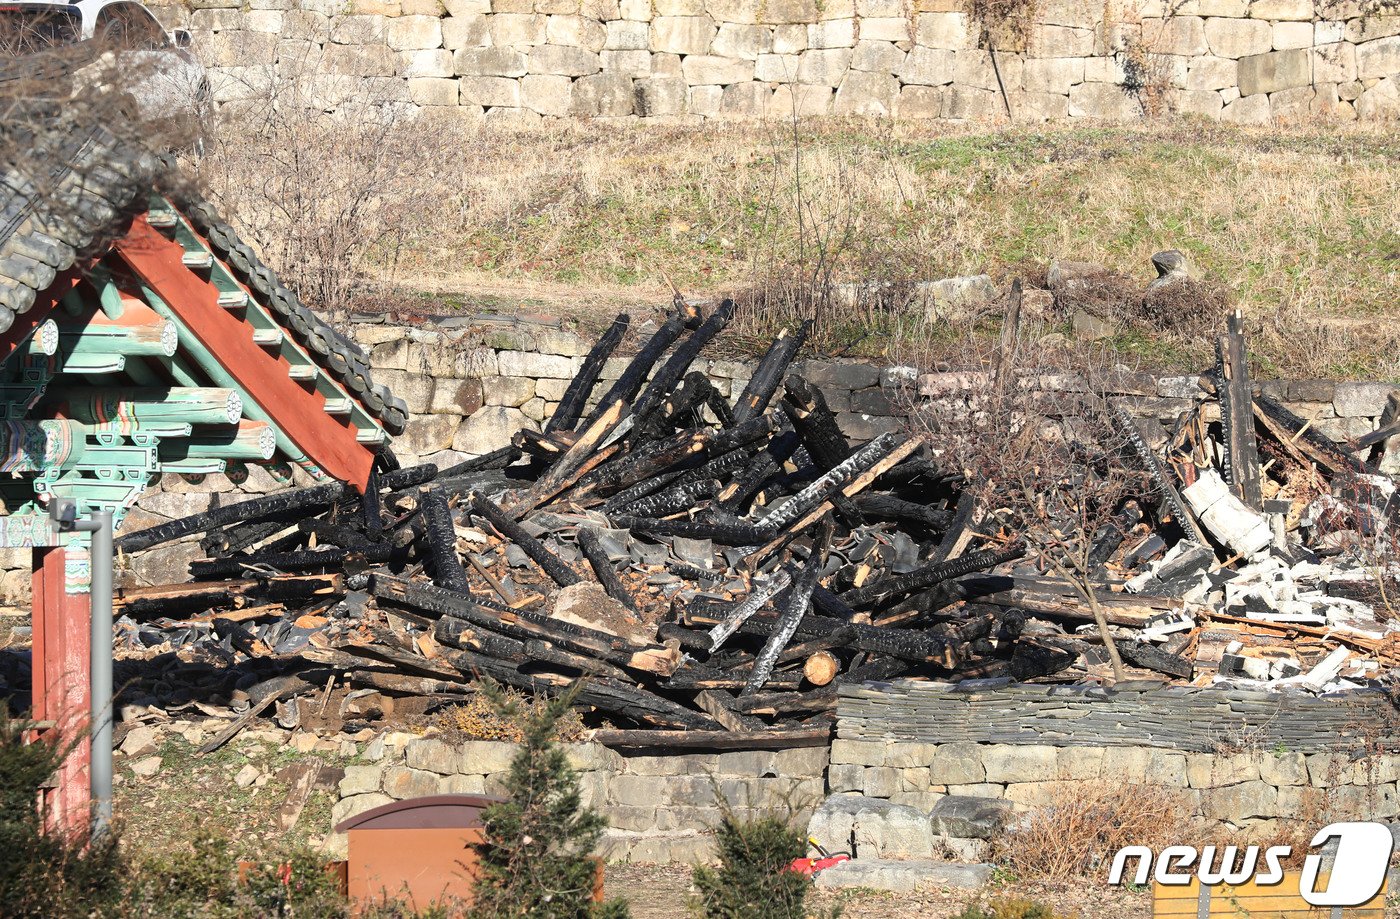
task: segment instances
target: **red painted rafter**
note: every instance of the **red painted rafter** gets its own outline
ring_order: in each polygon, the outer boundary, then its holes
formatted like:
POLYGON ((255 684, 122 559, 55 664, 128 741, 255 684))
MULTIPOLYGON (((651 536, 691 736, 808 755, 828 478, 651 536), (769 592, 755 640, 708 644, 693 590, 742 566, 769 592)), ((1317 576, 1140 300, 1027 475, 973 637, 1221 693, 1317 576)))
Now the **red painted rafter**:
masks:
POLYGON ((349 423, 325 414, 324 397, 289 378, 290 365, 253 342, 252 328, 218 305, 218 289, 183 265, 184 247, 160 234, 141 216, 134 221, 128 233, 115 244, 115 249, 128 266, 166 302, 184 324, 242 388, 269 415, 293 443, 331 476, 364 490, 374 457, 370 449, 356 440, 356 431, 349 423))

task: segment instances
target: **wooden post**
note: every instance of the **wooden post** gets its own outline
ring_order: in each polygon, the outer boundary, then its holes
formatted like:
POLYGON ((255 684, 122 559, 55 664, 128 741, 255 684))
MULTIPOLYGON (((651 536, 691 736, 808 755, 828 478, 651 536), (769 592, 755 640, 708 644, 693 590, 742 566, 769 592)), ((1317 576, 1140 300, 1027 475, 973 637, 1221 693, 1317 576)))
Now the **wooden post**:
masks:
POLYGON ((72 748, 54 777, 54 784, 43 791, 42 803, 51 827, 77 833, 86 828, 91 804, 89 777, 91 750, 88 729, 90 678, 90 610, 88 593, 69 593, 66 587, 65 550, 59 546, 33 549, 33 586, 32 720, 56 725, 56 742, 72 748))

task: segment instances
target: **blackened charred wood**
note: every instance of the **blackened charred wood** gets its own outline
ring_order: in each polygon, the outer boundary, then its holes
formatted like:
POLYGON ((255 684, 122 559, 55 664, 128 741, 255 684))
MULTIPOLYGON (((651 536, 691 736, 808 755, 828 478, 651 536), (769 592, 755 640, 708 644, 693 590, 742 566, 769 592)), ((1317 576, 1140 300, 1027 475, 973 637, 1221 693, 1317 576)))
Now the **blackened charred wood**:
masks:
POLYGON ((1333 472, 1348 472, 1360 474, 1381 474, 1377 468, 1359 460, 1345 452, 1338 444, 1270 396, 1262 394, 1254 397, 1253 402, 1256 414, 1274 434, 1297 449, 1309 458, 1333 472))
POLYGON ((545 462, 551 462, 562 456, 568 446, 547 434, 523 428, 512 437, 512 443, 524 452, 545 462))
POLYGON ((941 531, 950 525, 954 515, 947 510, 900 499, 891 495, 866 493, 855 497, 854 502, 862 514, 870 518, 886 520, 902 520, 919 524, 929 529, 941 531))
POLYGON ((719 649, 725 641, 766 603, 790 585, 791 577, 787 571, 779 571, 763 584, 754 588, 746 599, 733 607, 708 633, 709 644, 706 650, 712 652, 719 649))
POLYGON ((967 543, 976 514, 977 501, 972 489, 961 494, 954 510, 953 517, 944 533, 932 558, 933 562, 942 562, 956 557, 967 543))
POLYGON ((502 537, 516 544, 558 584, 565 587, 580 583, 581 578, 542 543, 526 532, 516 521, 511 519, 502 509, 477 491, 471 495, 470 504, 472 511, 489 522, 502 537))
POLYGON ((306 601, 318 596, 332 596, 343 591, 343 579, 336 574, 266 579, 253 579, 161 585, 137 588, 121 588, 116 591, 113 602, 119 614, 137 617, 176 617, 251 600, 267 602, 291 602, 306 601))
POLYGON ((726 428, 734 426, 733 412, 727 401, 712 387, 706 403, 710 410, 721 425, 726 428))
POLYGON ((755 693, 742 696, 735 700, 734 709, 738 712, 753 715, 779 715, 800 712, 815 712, 834 711, 838 700, 837 685, 828 685, 816 689, 800 692, 783 691, 755 693))
POLYGON ((1122 658, 1132 665, 1182 679, 1190 680, 1193 676, 1194 662, 1183 657, 1165 652, 1150 644, 1143 642, 1119 640, 1116 645, 1122 658))
POLYGON ((361 549, 377 544, 363 532, 349 526, 322 519, 301 520, 296 525, 299 532, 315 539, 317 548, 329 546, 348 549, 361 549))
POLYGON ((588 352, 578 371, 561 398, 558 406, 544 428, 546 434, 556 431, 571 431, 580 418, 603 367, 624 336, 629 326, 630 317, 624 313, 615 317, 614 321, 588 352))
POLYGON ((350 671, 345 674, 346 679, 357 685, 370 687, 385 692, 407 695, 424 696, 459 694, 463 696, 469 695, 473 691, 461 682, 413 676, 391 672, 360 669, 350 671))
POLYGON ((1147 471, 1150 478, 1160 493, 1164 504, 1180 528, 1202 545, 1211 545, 1194 518, 1187 509, 1166 469, 1143 437, 1135 422, 1121 406, 1114 405, 1110 413, 1112 420, 1129 447, 1147 471))
POLYGON ((621 581, 600 541, 599 535, 596 529, 589 527, 581 527, 577 532, 577 539, 579 547, 587 559, 598 580, 608 595, 634 612, 637 608, 635 599, 621 581))
POLYGON ((759 730, 765 727, 761 720, 737 712, 734 707, 734 698, 724 691, 716 690, 705 690, 696 694, 695 704, 712 717, 727 730, 739 732, 759 730))
POLYGON ((1222 420, 1229 444, 1228 456, 1230 460, 1227 480, 1244 503, 1257 510, 1261 509, 1260 471, 1252 407, 1252 394, 1240 311, 1236 310, 1227 318, 1227 335, 1217 342, 1224 374, 1221 396, 1222 420))
POLYGON ((612 495, 603 505, 602 510, 606 515, 656 492, 680 479, 686 472, 681 469, 676 469, 641 481, 612 495))
POLYGON ((447 479, 483 471, 503 469, 521 457, 521 450, 513 445, 508 445, 476 458, 470 459, 443 469, 438 473, 437 480, 447 479))
POLYGON ((690 651, 701 651, 709 654, 712 648, 712 642, 707 633, 694 631, 678 623, 671 622, 658 625, 658 640, 664 642, 672 640, 677 641, 682 649, 690 651))
POLYGON ((648 443, 669 436, 678 428, 695 427, 695 411, 706 402, 714 392, 713 386, 705 375, 697 370, 687 375, 661 405, 648 412, 636 425, 630 436, 633 444, 648 443))
POLYGON ((841 595, 841 599, 853 608, 875 606, 893 597, 928 588, 945 580, 980 571, 1023 557, 1025 553, 1025 546, 1017 544, 1005 549, 983 550, 949 561, 935 562, 902 575, 891 575, 867 586, 853 590, 841 595))
POLYGON ((806 340, 812 325, 809 319, 795 332, 783 331, 769 347, 732 410, 734 423, 739 424, 763 413, 786 375, 788 367, 806 340))
MULTIPOLYGON (((877 627, 858 623, 847 623, 808 614, 798 625, 797 635, 825 635, 847 627, 855 631, 846 647, 911 661, 934 663, 946 669, 956 669, 964 654, 960 644, 915 630, 877 627)), ((768 613, 758 613, 745 622, 739 630, 747 634, 767 636, 772 634, 777 624, 777 615, 768 613)), ((696 626, 709 623, 697 621, 696 626)))
POLYGON ((633 412, 639 419, 643 419, 661 404, 667 395, 686 372, 704 347, 729 323, 735 313, 733 300, 725 300, 686 340, 679 345, 653 376, 634 405, 633 412))
POLYGON ((601 417, 605 407, 619 401, 628 407, 633 403, 652 369, 662 355, 685 331, 685 323, 680 314, 672 314, 646 343, 600 400, 598 406, 589 416, 584 426, 589 427, 601 417))
POLYGON ((737 523, 679 520, 653 520, 622 515, 616 515, 610 518, 614 526, 628 529, 637 534, 658 537, 681 537, 697 539, 709 539, 722 545, 745 546, 765 543, 774 535, 771 528, 742 522, 737 523))
POLYGON ((425 530, 423 542, 428 570, 434 583, 441 587, 462 591, 468 591, 469 582, 456 546, 457 539, 452 511, 441 489, 433 486, 425 486, 420 490, 419 511, 425 530))
POLYGON ((472 651, 515 664, 522 664, 530 659, 526 651, 526 641, 519 638, 511 637, 456 617, 444 616, 437 620, 433 628, 433 636, 437 641, 455 648, 472 651))
POLYGON ((790 728, 773 728, 749 732, 688 730, 684 731, 660 731, 601 729, 591 732, 592 740, 610 748, 673 750, 696 749, 705 751, 730 750, 784 749, 823 746, 830 742, 831 725, 805 726, 790 728))
POLYGON ((1112 519, 1099 528, 1093 535, 1092 548, 1087 560, 1091 571, 1104 565, 1112 557, 1124 540, 1128 532, 1142 520, 1142 511, 1135 501, 1131 501, 1114 514, 1112 519))
POLYGON ((249 524, 233 525, 218 531, 209 533, 199 544, 208 557, 217 557, 242 551, 272 536, 286 528, 289 524, 302 517, 301 512, 293 512, 291 521, 283 519, 265 520, 249 524))
POLYGON ((664 674, 672 673, 679 660, 679 655, 662 647, 637 645, 613 635, 524 610, 514 610, 468 595, 380 574, 370 576, 369 592, 378 598, 429 613, 463 619, 484 628, 524 640, 539 638, 572 652, 590 655, 632 669, 664 674))
POLYGON ((898 434, 885 433, 866 444, 843 461, 824 473, 796 495, 763 519, 763 525, 771 531, 772 537, 787 529, 791 524, 814 509, 892 452, 901 445, 902 439, 898 434))
MULTIPOLYGON (((305 515, 327 508, 340 498, 357 494, 352 487, 339 483, 329 483, 324 485, 264 496, 165 523, 123 536, 115 541, 116 550, 131 553, 189 535, 236 523, 249 523, 298 512, 305 515)), ((419 484, 437 475, 437 466, 429 464, 385 473, 381 478, 381 487, 391 489, 419 484)))
POLYGON ((782 406, 785 413, 792 422, 813 461, 823 470, 829 470, 847 459, 852 451, 821 391, 800 376, 792 375, 787 378, 782 406))
POLYGON ((765 416, 728 429, 706 429, 699 431, 682 431, 660 442, 645 446, 620 459, 610 463, 581 480, 579 486, 581 490, 587 488, 606 496, 651 476, 664 472, 672 467, 705 451, 712 455, 718 455, 767 436, 773 431, 772 419, 765 416))
MULTIPOLYGON (((750 678, 747 673, 738 673, 730 671, 718 672, 706 667, 690 664, 678 671, 659 685, 668 690, 743 690, 750 678)), ((776 688, 797 689, 801 684, 801 671, 791 671, 772 674, 768 684, 776 688)))
POLYGON ((796 452, 801 443, 800 437, 794 431, 783 431, 768 442, 765 452, 756 457, 753 466, 734 483, 720 492, 718 508, 726 513, 737 513, 742 511, 751 497, 762 487, 764 483, 781 469, 783 464, 796 452))
POLYGON ((621 515, 648 518, 657 518, 693 509, 701 502, 712 498, 719 489, 719 483, 713 480, 702 480, 669 488, 663 492, 645 497, 627 506, 617 509, 621 515))
POLYGON ((743 694, 752 694, 764 685, 777 663, 780 656, 810 609, 812 592, 816 585, 820 566, 817 553, 813 554, 794 582, 788 597, 788 601, 772 633, 754 663, 751 674, 744 687, 743 694))
POLYGON ((349 565, 374 565, 408 557, 406 551, 391 545, 379 544, 365 549, 334 549, 285 552, 263 552, 214 560, 198 560, 191 562, 189 569, 192 577, 199 579, 212 579, 236 576, 254 566, 286 572, 305 571, 317 568, 330 567, 338 568, 349 565))

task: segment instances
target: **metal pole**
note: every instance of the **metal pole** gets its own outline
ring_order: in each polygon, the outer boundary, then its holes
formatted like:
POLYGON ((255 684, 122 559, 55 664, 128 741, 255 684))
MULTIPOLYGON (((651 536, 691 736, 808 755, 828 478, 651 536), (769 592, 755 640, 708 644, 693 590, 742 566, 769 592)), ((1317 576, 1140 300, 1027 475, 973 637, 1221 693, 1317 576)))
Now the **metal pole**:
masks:
POLYGON ((113 549, 112 514, 109 509, 92 512, 91 571, 91 630, 90 635, 92 748, 91 752, 90 785, 94 808, 92 835, 95 839, 105 832, 112 819, 113 759, 112 733, 113 727, 113 656, 112 607, 113 549))

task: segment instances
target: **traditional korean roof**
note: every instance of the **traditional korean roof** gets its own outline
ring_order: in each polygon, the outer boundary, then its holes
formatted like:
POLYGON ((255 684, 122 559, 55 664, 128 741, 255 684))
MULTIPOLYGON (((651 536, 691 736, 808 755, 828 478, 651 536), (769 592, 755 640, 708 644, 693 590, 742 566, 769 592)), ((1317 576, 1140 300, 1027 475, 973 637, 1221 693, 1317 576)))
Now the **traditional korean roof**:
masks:
POLYGON ((12 168, 0 173, 0 422, 0 464, 12 475, 0 485, 6 517, 0 517, 0 544, 26 544, 21 517, 38 517, 49 496, 75 497, 81 505, 110 507, 120 515, 159 474, 244 474, 248 463, 264 464, 288 477, 289 464, 363 488, 379 453, 407 421, 406 405, 370 377, 367 354, 302 304, 209 204, 193 195, 165 196, 153 189, 159 162, 105 133, 56 123, 37 143, 28 171, 12 168))

